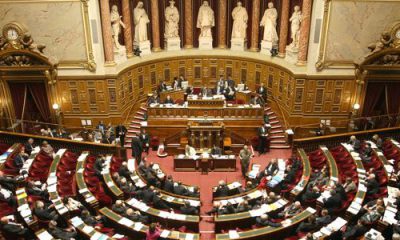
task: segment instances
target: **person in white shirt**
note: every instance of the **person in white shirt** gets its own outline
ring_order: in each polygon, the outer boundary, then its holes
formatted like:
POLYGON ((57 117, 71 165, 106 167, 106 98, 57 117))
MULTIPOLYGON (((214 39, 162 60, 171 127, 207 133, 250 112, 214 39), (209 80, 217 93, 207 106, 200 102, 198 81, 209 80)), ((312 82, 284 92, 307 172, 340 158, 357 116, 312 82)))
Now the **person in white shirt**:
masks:
POLYGON ((196 151, 195 148, 191 147, 188 143, 185 148, 185 155, 189 157, 192 157, 196 155, 196 151))
POLYGON ((0 201, 6 202, 11 206, 15 206, 16 204, 16 200, 11 191, 5 188, 3 188, 0 184, 0 201))

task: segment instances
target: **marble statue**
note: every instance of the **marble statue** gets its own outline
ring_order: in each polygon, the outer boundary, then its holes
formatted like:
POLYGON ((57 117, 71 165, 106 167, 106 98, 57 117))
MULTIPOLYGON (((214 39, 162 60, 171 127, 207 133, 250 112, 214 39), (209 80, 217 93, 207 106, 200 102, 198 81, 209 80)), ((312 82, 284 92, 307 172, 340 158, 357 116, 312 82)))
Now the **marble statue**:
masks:
POLYGON ((151 22, 150 21, 148 16, 144 8, 142 7, 144 6, 142 1, 139 1, 135 9, 134 10, 134 19, 135 31, 134 42, 137 43, 148 41, 147 28, 147 24, 151 22))
POLYGON ((179 37, 179 22, 180 18, 178 9, 177 8, 174 4, 176 2, 172 0, 168 2, 171 4, 165 9, 165 31, 164 36, 166 39, 171 38, 175 38, 179 37))
POLYGON ((122 19, 122 16, 119 14, 117 5, 113 5, 111 9, 110 17, 111 17, 112 30, 112 34, 114 43, 114 47, 118 50, 121 46, 119 42, 119 35, 121 31, 121 25, 124 29, 125 27, 125 25, 121 19, 122 19))
POLYGON ((242 39, 246 39, 246 32, 248 19, 248 15, 247 11, 243 6, 242 8, 242 4, 239 0, 239 2, 237 2, 237 6, 233 9, 232 14, 233 21, 232 34, 232 38, 242 39))
POLYGON ((260 26, 264 27, 263 41, 272 42, 272 45, 277 45, 278 39, 278 35, 276 30, 277 20, 278 14, 276 8, 274 8, 274 4, 272 2, 268 2, 268 7, 265 11, 263 17, 261 21, 260 26))
POLYGON ((302 14, 299 6, 295 6, 294 9, 294 11, 289 21, 291 22, 291 34, 292 42, 290 45, 290 47, 294 49, 298 49, 299 43, 300 32, 300 28, 302 20, 302 14))
POLYGON ((197 28, 201 28, 200 38, 208 38, 212 39, 212 37, 211 28, 215 26, 214 12, 209 5, 208 1, 204 1, 202 5, 199 10, 197 21, 197 28))

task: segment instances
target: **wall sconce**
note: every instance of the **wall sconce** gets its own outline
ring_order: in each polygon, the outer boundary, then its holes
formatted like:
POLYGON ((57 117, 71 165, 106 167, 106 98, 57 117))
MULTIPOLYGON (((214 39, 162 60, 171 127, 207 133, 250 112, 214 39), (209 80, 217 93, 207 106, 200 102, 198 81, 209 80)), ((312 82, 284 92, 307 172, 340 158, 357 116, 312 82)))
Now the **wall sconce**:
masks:
POLYGON ((356 117, 358 113, 358 111, 360 108, 360 104, 356 103, 353 105, 353 110, 351 114, 351 119, 352 119, 356 117))
POLYGON ((55 102, 52 106, 54 110, 59 110, 59 105, 56 103, 55 102))
POLYGON ((353 109, 357 111, 358 110, 360 109, 360 104, 356 103, 353 105, 353 109))

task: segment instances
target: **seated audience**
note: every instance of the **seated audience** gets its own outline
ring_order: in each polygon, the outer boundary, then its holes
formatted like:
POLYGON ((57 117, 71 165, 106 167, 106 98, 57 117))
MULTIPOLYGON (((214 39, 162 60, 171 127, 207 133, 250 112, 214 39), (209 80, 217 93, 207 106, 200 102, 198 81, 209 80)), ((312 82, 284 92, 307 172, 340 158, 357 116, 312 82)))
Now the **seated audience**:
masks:
POLYGON ((383 140, 378 136, 380 135, 375 134, 374 136, 373 134, 372 140, 375 144, 377 148, 382 149, 383 144, 383 140))
POLYGON ((333 220, 327 209, 322 209, 320 213, 320 217, 319 215, 316 219, 316 225, 320 227, 323 226, 327 225, 328 224, 333 220))
POLYGON ((49 156, 49 157, 54 158, 55 154, 53 147, 46 141, 44 141, 42 142, 41 151, 45 153, 49 156))
POLYGON ((326 199, 324 197, 323 201, 324 203, 324 207, 328 209, 329 213, 332 213, 333 211, 334 210, 340 208, 342 203, 342 196, 333 189, 331 189, 330 192, 330 197, 326 199))
POLYGON ((282 212, 278 213, 278 217, 283 218, 288 218, 292 217, 296 215, 302 211, 301 203, 299 201, 295 201, 297 202, 294 202, 288 206, 284 208, 284 210, 282 212))
POLYGON ((343 186, 344 188, 346 193, 353 192, 357 190, 357 187, 355 183, 352 179, 351 177, 347 177, 345 182, 343 186))
POLYGON ((271 227, 279 227, 283 225, 281 223, 277 223, 270 220, 269 219, 268 215, 266 214, 264 214, 258 217, 256 217, 256 225, 260 227, 270 226, 271 227))
POLYGON ((222 179, 220 182, 219 180, 219 185, 217 187, 215 191, 215 197, 225 197, 229 195, 229 189, 226 184, 222 179))
POLYGON ((9 190, 5 188, 4 189, 2 185, 0 185, 0 201, 5 202, 9 205, 12 206, 16 206, 17 202, 16 198, 13 193, 9 190))
POLYGON ((126 212, 127 208, 125 205, 125 203, 121 200, 116 200, 114 204, 112 206, 112 210, 118 214, 122 215, 126 212))
POLYGON ((313 201, 319 198, 321 195, 319 188, 315 186, 313 188, 312 185, 308 185, 305 192, 301 197, 302 202, 308 202, 313 201))
POLYGON ((161 232, 158 225, 154 223, 151 223, 149 227, 149 228, 146 233, 146 237, 145 240, 158 240, 161 234, 161 232))
POLYGON ((52 220, 56 221, 58 218, 59 217, 55 209, 53 204, 51 205, 45 205, 43 201, 38 200, 38 201, 35 202, 35 206, 33 212, 40 220, 47 221, 52 220))
POLYGON ((379 191, 379 184, 376 178, 375 174, 369 174, 366 180, 367 194, 370 195, 377 194, 379 191))
POLYGON ((34 144, 34 140, 33 138, 29 138, 27 142, 24 145, 25 152, 26 152, 29 156, 35 147, 34 144))
POLYGON ((191 203, 189 202, 185 202, 183 206, 180 209, 180 210, 182 214, 193 215, 197 215, 199 213, 197 209, 189 204, 191 203))
POLYGON ((309 232, 314 230, 318 227, 316 223, 316 217, 312 215, 309 217, 304 221, 300 223, 296 230, 297 233, 302 232, 309 232))
POLYGON ((361 147, 361 142, 353 135, 352 137, 351 135, 349 142, 348 140, 348 144, 350 144, 353 148, 355 151, 359 151, 361 147))
POLYGON ((49 224, 48 228, 48 232, 55 238, 63 240, 72 240, 76 238, 77 236, 77 234, 73 228, 69 228, 63 229, 57 226, 57 222, 55 221, 50 221, 49 224))
MULTIPOLYGON (((1 226, 1 230, 3 231, 3 235, 4 233, 9 234, 18 238, 30 239, 34 239, 35 237, 31 234, 27 228, 26 228, 21 224, 14 222, 14 217, 10 218, 10 217, 5 216, 0 219, 1 226)), ((5 237, 7 236, 2 236, 5 237)))
POLYGON ((98 176, 101 180, 102 176, 102 171, 105 166, 105 159, 104 155, 98 155, 98 157, 96 159, 94 166, 94 168, 96 176, 98 176))
POLYGON ((134 211, 133 209, 129 208, 128 208, 124 216, 129 219, 135 222, 140 222, 144 224, 146 224, 150 221, 149 220, 148 216, 141 215, 140 211, 134 211))

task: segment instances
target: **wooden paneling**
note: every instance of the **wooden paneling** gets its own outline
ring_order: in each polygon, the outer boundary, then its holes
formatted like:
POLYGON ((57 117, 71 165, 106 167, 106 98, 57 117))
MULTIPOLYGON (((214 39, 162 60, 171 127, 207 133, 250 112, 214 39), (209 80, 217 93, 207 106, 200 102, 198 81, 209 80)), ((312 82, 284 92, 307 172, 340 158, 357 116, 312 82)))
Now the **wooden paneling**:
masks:
POLYGON ((236 84, 244 79, 251 90, 255 90, 260 83, 264 83, 269 93, 270 98, 277 102, 290 125, 294 125, 317 122, 321 119, 347 118, 348 114, 351 110, 352 97, 355 91, 355 80, 349 77, 297 76, 288 71, 284 68, 273 64, 256 60, 243 58, 206 56, 186 57, 179 57, 144 63, 127 68, 116 77, 91 79, 90 78, 64 77, 57 82, 57 86, 62 97, 62 109, 66 122, 73 121, 79 123, 79 118, 86 119, 102 118, 106 120, 119 121, 129 118, 129 114, 133 114, 138 102, 144 101, 149 93, 156 90, 160 80, 165 80, 167 84, 171 84, 174 77, 182 75, 188 80, 190 85, 197 87, 206 86, 213 88, 220 75, 226 76, 231 75, 236 84))

